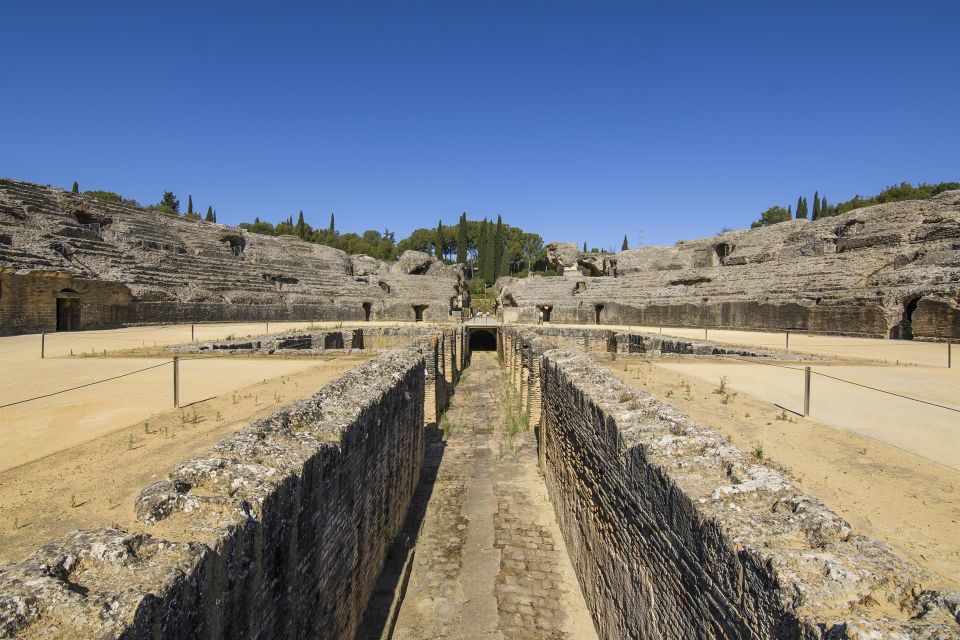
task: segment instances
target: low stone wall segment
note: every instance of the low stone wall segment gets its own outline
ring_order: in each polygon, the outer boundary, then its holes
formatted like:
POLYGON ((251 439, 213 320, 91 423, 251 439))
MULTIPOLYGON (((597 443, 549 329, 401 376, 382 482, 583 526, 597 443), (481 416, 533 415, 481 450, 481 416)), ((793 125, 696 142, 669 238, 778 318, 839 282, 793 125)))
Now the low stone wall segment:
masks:
POLYGON ((215 446, 207 455, 182 463, 165 479, 142 491, 135 506, 147 533, 128 533, 115 528, 73 533, 65 540, 49 544, 22 563, 0 567, 0 637, 37 638, 311 638, 352 639, 393 538, 400 527, 421 472, 424 448, 424 356, 414 349, 390 351, 363 364, 323 387, 318 393, 255 422, 215 446))
POLYGON ((532 331, 504 330, 504 359, 515 385, 523 388, 522 368, 528 367, 527 384, 531 421, 537 429, 541 464, 560 526, 600 636, 607 639, 666 638, 898 638, 960 638, 960 595, 927 588, 936 578, 914 564, 899 559, 886 545, 857 534, 816 498, 800 493, 779 471, 726 442, 718 433, 695 423, 675 409, 626 385, 579 349, 557 349, 532 331), (539 377, 541 416, 535 416, 530 384, 539 377))

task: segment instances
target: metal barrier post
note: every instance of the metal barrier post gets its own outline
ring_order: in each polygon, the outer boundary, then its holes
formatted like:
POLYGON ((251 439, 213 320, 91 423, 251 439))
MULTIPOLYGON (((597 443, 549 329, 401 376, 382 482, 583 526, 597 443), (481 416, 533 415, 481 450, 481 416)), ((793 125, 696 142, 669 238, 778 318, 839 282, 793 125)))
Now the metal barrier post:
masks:
POLYGON ((707 340, 708 338, 708 328, 705 327, 704 330, 704 339, 707 340))
POLYGON ((804 404, 803 413, 804 417, 809 417, 810 413, 810 397, 811 375, 811 367, 807 365, 804 369, 804 404))
POLYGON ((947 342, 948 350, 948 358, 947 369, 952 368, 952 340, 948 338, 947 342))
POLYGON ((173 362, 173 379, 174 401, 174 407, 177 408, 179 407, 179 357, 174 355, 173 362))
POLYGON ((193 324, 191 324, 191 342, 194 342, 195 340, 195 325, 193 324))
POLYGON ((41 359, 45 358, 45 332, 41 332, 41 359))
POLYGON ((789 351, 789 343, 790 333, 788 329, 786 332, 785 347, 785 351, 789 351))

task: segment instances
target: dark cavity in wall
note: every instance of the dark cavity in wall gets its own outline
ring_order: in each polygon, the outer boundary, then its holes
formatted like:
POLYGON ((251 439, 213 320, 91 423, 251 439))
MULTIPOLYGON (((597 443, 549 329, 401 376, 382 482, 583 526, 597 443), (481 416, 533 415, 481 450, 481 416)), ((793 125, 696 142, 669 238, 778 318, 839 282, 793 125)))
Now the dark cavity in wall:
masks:
POLYGON ((604 304, 598 304, 594 306, 595 316, 595 324, 601 324, 601 318, 604 307, 604 304))
POLYGON ((476 351, 494 351, 497 347, 497 340, 494 331, 489 329, 471 329, 469 339, 469 348, 471 352, 476 351))
POLYGON ((365 321, 369 322, 370 321, 372 305, 370 302, 364 302, 362 305, 364 316, 365 321))
POLYGON ((419 322, 423 322, 423 313, 425 309, 426 309, 428 305, 412 305, 415 316, 415 321, 419 322))
POLYGON ((69 289, 64 289, 56 295, 56 327, 57 331, 75 331, 80 329, 80 306, 79 293, 69 289))
POLYGON ((901 321, 890 330, 890 339, 913 340, 913 331, 912 324, 913 314, 918 306, 919 298, 912 298, 904 301, 904 309, 901 321))

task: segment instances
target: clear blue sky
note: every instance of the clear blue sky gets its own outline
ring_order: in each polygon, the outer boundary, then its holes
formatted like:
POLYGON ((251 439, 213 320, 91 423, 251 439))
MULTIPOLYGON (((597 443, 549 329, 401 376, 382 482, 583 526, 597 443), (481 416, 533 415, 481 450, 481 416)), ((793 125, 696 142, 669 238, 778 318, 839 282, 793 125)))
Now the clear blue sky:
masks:
POLYGON ((188 193, 202 212, 212 203, 221 222, 236 223, 256 216, 275 221, 303 209, 309 222, 323 227, 335 211, 340 231, 390 227, 401 236, 418 226, 454 221, 464 209, 473 218, 496 216, 551 238, 618 248, 624 234, 659 244, 747 225, 767 206, 824 191, 832 203, 897 182, 960 180, 960 3, 953 1, 676 2, 670 3, 423 1, 296 3, 238 2, 56 2, 5 0, 0 25, 0 175, 61 186, 112 190, 147 204, 172 189, 185 205, 188 193))

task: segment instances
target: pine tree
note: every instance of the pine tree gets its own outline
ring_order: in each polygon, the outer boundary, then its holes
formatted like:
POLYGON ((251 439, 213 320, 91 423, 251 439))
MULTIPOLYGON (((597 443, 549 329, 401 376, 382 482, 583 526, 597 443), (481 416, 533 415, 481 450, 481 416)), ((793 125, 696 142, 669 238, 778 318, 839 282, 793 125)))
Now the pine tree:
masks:
POLYGON ((443 260, 444 256, 444 247, 445 243, 442 220, 440 220, 436 229, 434 242, 435 252, 436 259, 443 260))
POLYGON ((465 264, 467 260, 468 241, 466 212, 463 212, 458 224, 457 235, 457 263, 465 264))
POLYGON ((328 232, 330 236, 334 236, 336 232, 335 233, 335 229, 334 214, 331 212, 329 225, 328 232))
POLYGON ((304 218, 302 210, 300 210, 296 226, 297 234, 301 239, 305 239, 306 235, 305 227, 304 218))
POLYGON ((815 197, 813 205, 812 214, 812 220, 818 220, 821 216, 821 206, 820 202, 819 193, 815 191, 815 197))
POLYGON ((215 219, 213 213, 212 206, 208 206, 208 209, 205 217, 205 221, 210 222, 215 222, 215 219))
POLYGON ((629 249, 627 236, 625 233, 623 240, 621 250, 625 251, 629 249))
POLYGON ((504 246, 504 232, 502 218, 499 214, 494 235, 492 272, 493 276, 491 281, 495 282, 502 274, 504 246))
POLYGON ((160 205, 161 208, 173 213, 179 213, 180 204, 179 201, 172 192, 164 192, 160 205))
POLYGON ((79 192, 79 186, 77 181, 74 181, 72 187, 72 193, 74 194, 78 194, 79 192))

